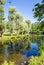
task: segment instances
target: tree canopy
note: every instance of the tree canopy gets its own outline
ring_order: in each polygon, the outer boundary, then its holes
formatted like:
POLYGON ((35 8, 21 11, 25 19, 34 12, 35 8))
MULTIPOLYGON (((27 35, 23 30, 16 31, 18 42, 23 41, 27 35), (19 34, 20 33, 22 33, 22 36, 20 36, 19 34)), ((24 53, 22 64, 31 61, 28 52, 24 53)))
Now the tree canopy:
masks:
POLYGON ((41 1, 43 2, 35 4, 35 8, 33 9, 34 13, 34 17, 38 19, 39 21, 43 21, 44 19, 44 0, 41 1))

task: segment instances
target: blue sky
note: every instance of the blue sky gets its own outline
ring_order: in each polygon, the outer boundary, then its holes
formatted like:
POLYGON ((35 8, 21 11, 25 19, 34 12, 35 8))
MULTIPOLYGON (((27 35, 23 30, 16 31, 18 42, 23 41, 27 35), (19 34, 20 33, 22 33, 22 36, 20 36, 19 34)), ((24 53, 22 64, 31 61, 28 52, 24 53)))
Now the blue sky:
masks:
POLYGON ((42 0, 6 0, 5 9, 5 16, 7 20, 8 16, 8 10, 10 6, 15 6, 18 11, 23 15, 25 21, 25 19, 27 19, 31 20, 32 23, 37 21, 38 20, 33 17, 33 13, 32 9, 33 9, 35 4, 38 3, 42 2, 40 1, 42 0), (7 3, 10 1, 11 1, 11 4, 7 3))

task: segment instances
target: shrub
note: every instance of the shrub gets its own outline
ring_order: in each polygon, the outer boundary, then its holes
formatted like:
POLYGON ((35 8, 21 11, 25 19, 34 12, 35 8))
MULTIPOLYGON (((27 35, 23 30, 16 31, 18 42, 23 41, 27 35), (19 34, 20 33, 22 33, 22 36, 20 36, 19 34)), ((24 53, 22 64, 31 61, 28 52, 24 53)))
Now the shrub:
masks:
POLYGON ((37 56, 37 57, 32 56, 30 60, 29 61, 29 65, 44 65, 44 51, 42 51, 41 56, 37 56))

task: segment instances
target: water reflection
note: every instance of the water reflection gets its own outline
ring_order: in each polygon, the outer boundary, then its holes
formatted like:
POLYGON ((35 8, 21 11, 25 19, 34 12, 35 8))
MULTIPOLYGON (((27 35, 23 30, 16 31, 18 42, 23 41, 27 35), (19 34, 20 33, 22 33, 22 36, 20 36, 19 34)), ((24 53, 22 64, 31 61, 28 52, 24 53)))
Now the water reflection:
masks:
POLYGON ((39 51, 37 43, 33 44, 35 43, 31 43, 30 45, 30 49, 28 50, 24 50, 23 53, 25 55, 28 57, 29 57, 33 55, 34 56, 38 56, 39 55, 39 51))
POLYGON ((25 49, 23 52, 23 54, 27 56, 27 57, 34 56, 39 56, 40 54, 39 50, 40 50, 39 46, 40 48, 41 44, 44 44, 44 36, 32 35, 31 34, 30 41, 30 49, 29 50, 25 49))
MULTIPOLYGON (((33 54, 34 56, 38 56, 39 55, 39 46, 40 46, 40 44, 44 44, 44 36, 32 35, 30 36, 31 37, 26 40, 23 39, 24 40, 19 42, 19 41, 18 42, 14 42, 14 43, 11 42, 7 45, 4 46, 0 44, 0 63, 2 63, 3 61, 6 60, 8 61, 11 60, 11 61, 19 62, 24 57, 25 54, 28 57, 32 56, 33 54), (19 59, 19 60, 18 59, 19 59)), ((1 64, 0 65, 1 65, 1 64)))

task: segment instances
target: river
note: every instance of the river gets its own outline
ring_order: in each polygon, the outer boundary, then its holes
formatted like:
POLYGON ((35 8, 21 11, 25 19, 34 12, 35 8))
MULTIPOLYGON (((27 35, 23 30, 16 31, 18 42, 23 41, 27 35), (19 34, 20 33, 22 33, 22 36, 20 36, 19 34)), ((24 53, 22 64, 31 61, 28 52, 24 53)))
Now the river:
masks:
POLYGON ((44 36, 42 35, 31 35, 28 41, 24 43, 27 43, 25 44, 23 43, 25 48, 26 45, 27 44, 28 44, 28 48, 26 48, 24 50, 24 47, 22 51, 21 47, 22 47, 21 43, 17 44, 16 45, 11 43, 8 45, 6 45, 2 47, 0 45, 0 65, 1 65, 1 62, 2 64, 5 60, 8 61, 13 61, 17 63, 21 62, 25 56, 25 58, 24 61, 26 58, 30 58, 32 56, 39 56, 40 54, 39 50, 41 50, 39 48, 40 44, 44 44, 44 36), (20 49, 21 49, 21 50, 20 51, 20 49))

